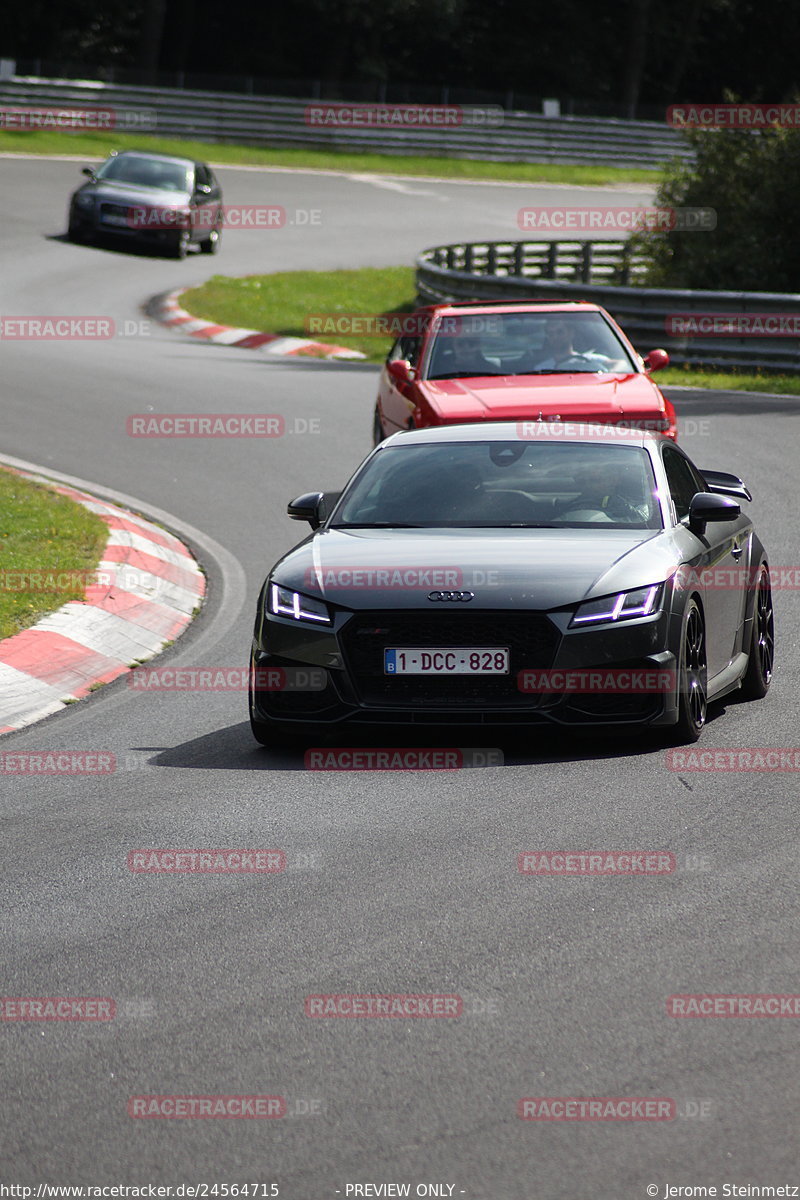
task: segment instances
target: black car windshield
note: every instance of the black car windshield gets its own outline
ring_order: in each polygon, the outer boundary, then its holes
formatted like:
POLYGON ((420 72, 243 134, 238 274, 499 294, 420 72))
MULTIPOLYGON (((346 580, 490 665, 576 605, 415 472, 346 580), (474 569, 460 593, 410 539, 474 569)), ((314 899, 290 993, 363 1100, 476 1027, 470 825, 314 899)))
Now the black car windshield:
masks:
POLYGON ((488 311, 482 314, 443 315, 434 334, 427 360, 425 378, 433 380, 498 375, 597 373, 630 373, 638 369, 611 326, 599 312, 518 312, 506 313, 488 311))
POLYGON ((331 523, 335 528, 582 528, 661 529, 663 524, 651 462, 647 451, 640 446, 546 440, 529 440, 426 443, 388 446, 371 458, 344 494, 331 523))
POLYGON ((99 179, 175 192, 186 192, 191 190, 191 180, 192 168, 187 164, 137 155, 126 155, 111 157, 97 171, 95 176, 99 179))

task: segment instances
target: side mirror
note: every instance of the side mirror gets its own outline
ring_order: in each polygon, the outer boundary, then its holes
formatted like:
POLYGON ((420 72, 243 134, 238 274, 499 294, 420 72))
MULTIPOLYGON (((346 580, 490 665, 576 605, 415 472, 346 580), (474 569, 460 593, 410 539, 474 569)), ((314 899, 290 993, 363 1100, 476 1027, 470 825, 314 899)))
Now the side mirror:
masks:
POLYGON ((289 503, 287 507, 287 514, 291 519, 308 521, 313 531, 318 529, 322 523, 326 519, 341 496, 341 492, 329 493, 313 492, 301 495, 289 503))
POLYGON ((320 525, 320 510, 323 499, 323 492, 313 492, 301 495, 289 503, 287 507, 287 514, 291 519, 307 521, 315 531, 320 525))
POLYGON ((406 384, 412 381, 414 377, 414 372, 407 360, 398 359, 390 361, 387 365, 387 372, 390 378, 397 384, 406 384))
POLYGON ((88 166, 82 168, 81 173, 89 177, 90 179, 95 180, 95 169, 88 166))
POLYGON ((736 519, 741 513, 740 505, 734 500, 724 496, 705 492, 700 492, 695 494, 691 502, 689 512, 689 529, 699 536, 704 536, 707 522, 722 522, 736 519))
POLYGON ((651 372, 662 369, 669 365, 669 354, 663 349, 653 349, 643 359, 646 371, 651 372))
POLYGON ((742 479, 735 475, 727 472, 700 470, 706 483, 708 492, 714 494, 728 495, 739 499, 752 500, 752 494, 742 479))

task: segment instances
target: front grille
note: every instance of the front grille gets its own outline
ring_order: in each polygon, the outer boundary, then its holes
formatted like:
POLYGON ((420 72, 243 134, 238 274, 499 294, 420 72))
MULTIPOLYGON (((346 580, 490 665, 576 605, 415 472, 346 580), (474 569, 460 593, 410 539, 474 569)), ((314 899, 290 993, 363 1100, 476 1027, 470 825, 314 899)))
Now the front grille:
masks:
POLYGON ((531 709, 539 699, 521 692, 516 684, 519 671, 528 668, 548 669, 552 664, 559 639, 559 633, 544 613, 503 611, 471 612, 447 608, 435 613, 420 610, 377 612, 355 615, 340 633, 344 657, 360 701, 366 706, 385 707, 425 706, 460 710, 515 707, 531 709), (402 676, 384 674, 384 648, 403 647, 508 647, 510 652, 510 671, 508 675, 402 676))
POLYGON ((127 219, 130 211, 128 206, 112 203, 101 203, 100 210, 103 215, 109 215, 125 217, 127 219))

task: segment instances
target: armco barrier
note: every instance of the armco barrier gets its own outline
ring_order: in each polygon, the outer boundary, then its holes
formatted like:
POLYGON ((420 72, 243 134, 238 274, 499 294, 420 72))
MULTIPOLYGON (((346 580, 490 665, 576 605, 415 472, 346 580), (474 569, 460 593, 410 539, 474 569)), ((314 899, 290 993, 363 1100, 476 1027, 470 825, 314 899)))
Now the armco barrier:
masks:
POLYGON ((796 314, 800 328, 800 294, 679 290, 630 286, 630 281, 642 276, 643 263, 629 252, 626 242, 589 242, 501 242, 463 243, 426 249, 416 261, 416 283, 419 303, 426 304, 450 300, 518 299, 529 298, 555 301, 586 300, 601 304, 617 320, 641 354, 656 347, 666 348, 674 365, 761 368, 800 374, 800 338, 784 336, 744 337, 725 336, 705 337, 673 336, 666 331, 667 318, 681 314, 796 314))
MULTIPOLYGON (((547 117, 524 112, 507 112, 470 106, 471 119, 458 126, 423 129, 412 127, 356 128, 307 125, 305 115, 308 105, 327 106, 325 101, 127 86, 86 81, 49 80, 17 77, 0 83, 0 106, 101 106, 113 108, 130 117, 143 110, 154 119, 155 128, 141 126, 141 132, 209 141, 227 141, 247 144, 366 151, 402 155, 430 155, 482 160, 592 164, 658 169, 671 158, 691 159, 693 151, 682 133, 664 123, 576 117, 547 117)), ((127 130, 136 133, 135 123, 127 130)))

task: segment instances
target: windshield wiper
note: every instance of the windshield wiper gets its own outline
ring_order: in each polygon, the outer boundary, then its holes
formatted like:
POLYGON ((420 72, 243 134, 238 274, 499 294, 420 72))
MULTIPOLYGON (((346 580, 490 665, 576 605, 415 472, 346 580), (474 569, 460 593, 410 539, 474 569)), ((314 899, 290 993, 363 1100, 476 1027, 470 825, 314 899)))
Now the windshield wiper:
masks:
POLYGON ((429 376, 427 381, 436 381, 463 378, 502 377, 509 372, 460 371, 439 375, 429 376))
POLYGON ((388 521, 379 521, 377 522, 351 522, 341 523, 331 526, 331 528, 342 529, 359 529, 382 528, 422 528, 426 527, 415 523, 411 523, 388 521))

